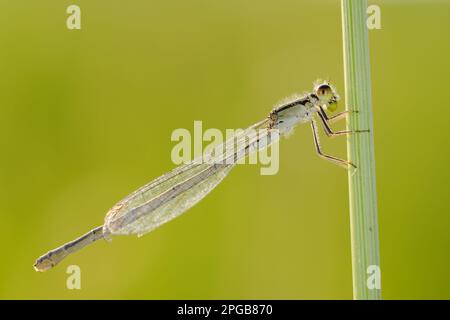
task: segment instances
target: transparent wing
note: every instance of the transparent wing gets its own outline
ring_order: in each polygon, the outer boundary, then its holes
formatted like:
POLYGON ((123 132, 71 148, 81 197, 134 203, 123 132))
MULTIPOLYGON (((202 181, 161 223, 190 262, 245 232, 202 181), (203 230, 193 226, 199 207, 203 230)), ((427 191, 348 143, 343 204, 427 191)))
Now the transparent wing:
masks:
MULTIPOLYGON (((150 231, 179 215, 194 205, 216 187, 235 165, 236 161, 258 148, 258 142, 267 134, 266 119, 242 131, 224 143, 219 145, 203 158, 196 159, 191 163, 178 167, 171 172, 156 179, 124 199, 110 210, 105 219, 105 231, 115 234, 136 234, 141 235, 150 231), (251 134, 254 130, 261 128, 258 135, 251 134)), ((266 143, 260 146, 265 147, 266 143)))
MULTIPOLYGON (((169 188, 173 185, 178 183, 190 176, 205 169, 204 159, 202 157, 198 157, 191 162, 180 166, 152 181, 140 188, 123 199, 112 208, 107 214, 105 220, 118 216, 152 199, 169 188)), ((244 130, 232 138, 227 140, 223 145, 224 145, 227 151, 232 147, 235 140, 245 136, 251 131, 265 125, 265 124, 268 121, 264 120, 244 130)), ((210 160, 209 162, 219 162, 220 155, 208 155, 210 160)), ((220 149, 221 145, 216 148, 220 149)))
POLYGON ((229 165, 224 167, 195 185, 189 189, 165 203, 151 210, 130 222, 126 222, 116 227, 113 233, 123 235, 136 234, 140 236, 153 230, 163 224, 173 219, 189 209, 202 199, 222 181, 233 167, 233 165, 229 165))

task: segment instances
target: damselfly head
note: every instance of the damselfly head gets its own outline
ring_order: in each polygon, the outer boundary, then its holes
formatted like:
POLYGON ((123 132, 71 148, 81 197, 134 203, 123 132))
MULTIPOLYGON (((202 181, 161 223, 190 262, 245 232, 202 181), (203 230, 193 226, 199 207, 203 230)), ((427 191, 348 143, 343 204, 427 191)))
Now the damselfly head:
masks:
POLYGON ((335 111, 337 107, 337 103, 339 100, 339 96, 336 91, 334 86, 332 85, 327 81, 317 81, 314 86, 314 92, 319 99, 319 103, 323 106, 325 106, 327 110, 331 111, 335 111))

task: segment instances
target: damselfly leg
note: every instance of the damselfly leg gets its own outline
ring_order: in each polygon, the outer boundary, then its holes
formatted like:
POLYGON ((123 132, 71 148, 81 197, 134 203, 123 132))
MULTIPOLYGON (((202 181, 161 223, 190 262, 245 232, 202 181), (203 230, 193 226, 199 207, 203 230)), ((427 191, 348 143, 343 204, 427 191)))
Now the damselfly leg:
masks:
MULTIPOLYGON (((319 110, 317 113, 323 125, 326 136, 331 137, 345 135, 355 133, 369 132, 369 130, 349 130, 333 131, 329 124, 344 118, 347 114, 352 113, 357 113, 358 111, 347 110, 337 114, 336 116, 329 117, 323 108, 319 105, 319 110)), ((318 133, 315 120, 313 118, 311 122, 313 134, 314 141, 317 153, 320 157, 330 161, 346 168, 350 165, 355 168, 358 168, 352 162, 328 155, 323 153, 321 149, 318 133)))
MULTIPOLYGON (((349 134, 353 133, 368 132, 370 131, 368 130, 349 130, 333 131, 329 125, 330 118, 328 118, 325 112, 322 107, 320 107, 320 111, 318 113, 320 119, 323 124, 325 133, 328 137, 332 137, 349 134)), ((344 113, 341 113, 336 116, 341 116, 342 119, 344 115, 350 111, 344 111, 344 113)))
POLYGON ((323 108, 322 106, 319 106, 319 111, 327 121, 329 123, 333 123, 342 119, 344 119, 347 114, 354 113, 358 113, 358 111, 356 110, 346 110, 339 113, 333 116, 329 116, 323 108))
POLYGON ((330 161, 347 169, 349 165, 355 168, 357 168, 354 164, 349 161, 342 159, 329 155, 323 153, 321 149, 316 123, 314 119, 311 120, 311 125, 312 129, 314 142, 317 154, 322 158, 326 160, 330 161))

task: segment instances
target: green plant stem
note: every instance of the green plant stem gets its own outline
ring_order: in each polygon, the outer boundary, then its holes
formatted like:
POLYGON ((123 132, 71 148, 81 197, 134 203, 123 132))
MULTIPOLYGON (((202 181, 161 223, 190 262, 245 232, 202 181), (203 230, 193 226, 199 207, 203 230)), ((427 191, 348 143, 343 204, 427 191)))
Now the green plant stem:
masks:
POLYGON ((366 16, 367 0, 341 0, 342 14, 344 54, 345 82, 345 97, 348 110, 358 112, 352 112, 347 123, 348 130, 371 130, 367 132, 354 133, 348 137, 348 158, 357 166, 357 170, 348 170, 351 232, 351 241, 353 276, 353 291, 354 299, 381 299, 379 272, 379 251, 375 170, 373 128, 369 55, 368 40, 368 30, 366 24, 367 14, 366 16))

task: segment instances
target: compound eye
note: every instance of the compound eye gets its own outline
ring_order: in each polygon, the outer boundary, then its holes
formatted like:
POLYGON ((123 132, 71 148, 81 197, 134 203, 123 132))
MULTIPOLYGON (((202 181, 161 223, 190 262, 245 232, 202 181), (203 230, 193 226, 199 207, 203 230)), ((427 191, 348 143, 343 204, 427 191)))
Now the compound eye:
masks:
POLYGON ((330 86, 326 85, 322 85, 318 87, 317 91, 317 95, 321 96, 325 96, 326 95, 331 94, 331 90, 330 86))

